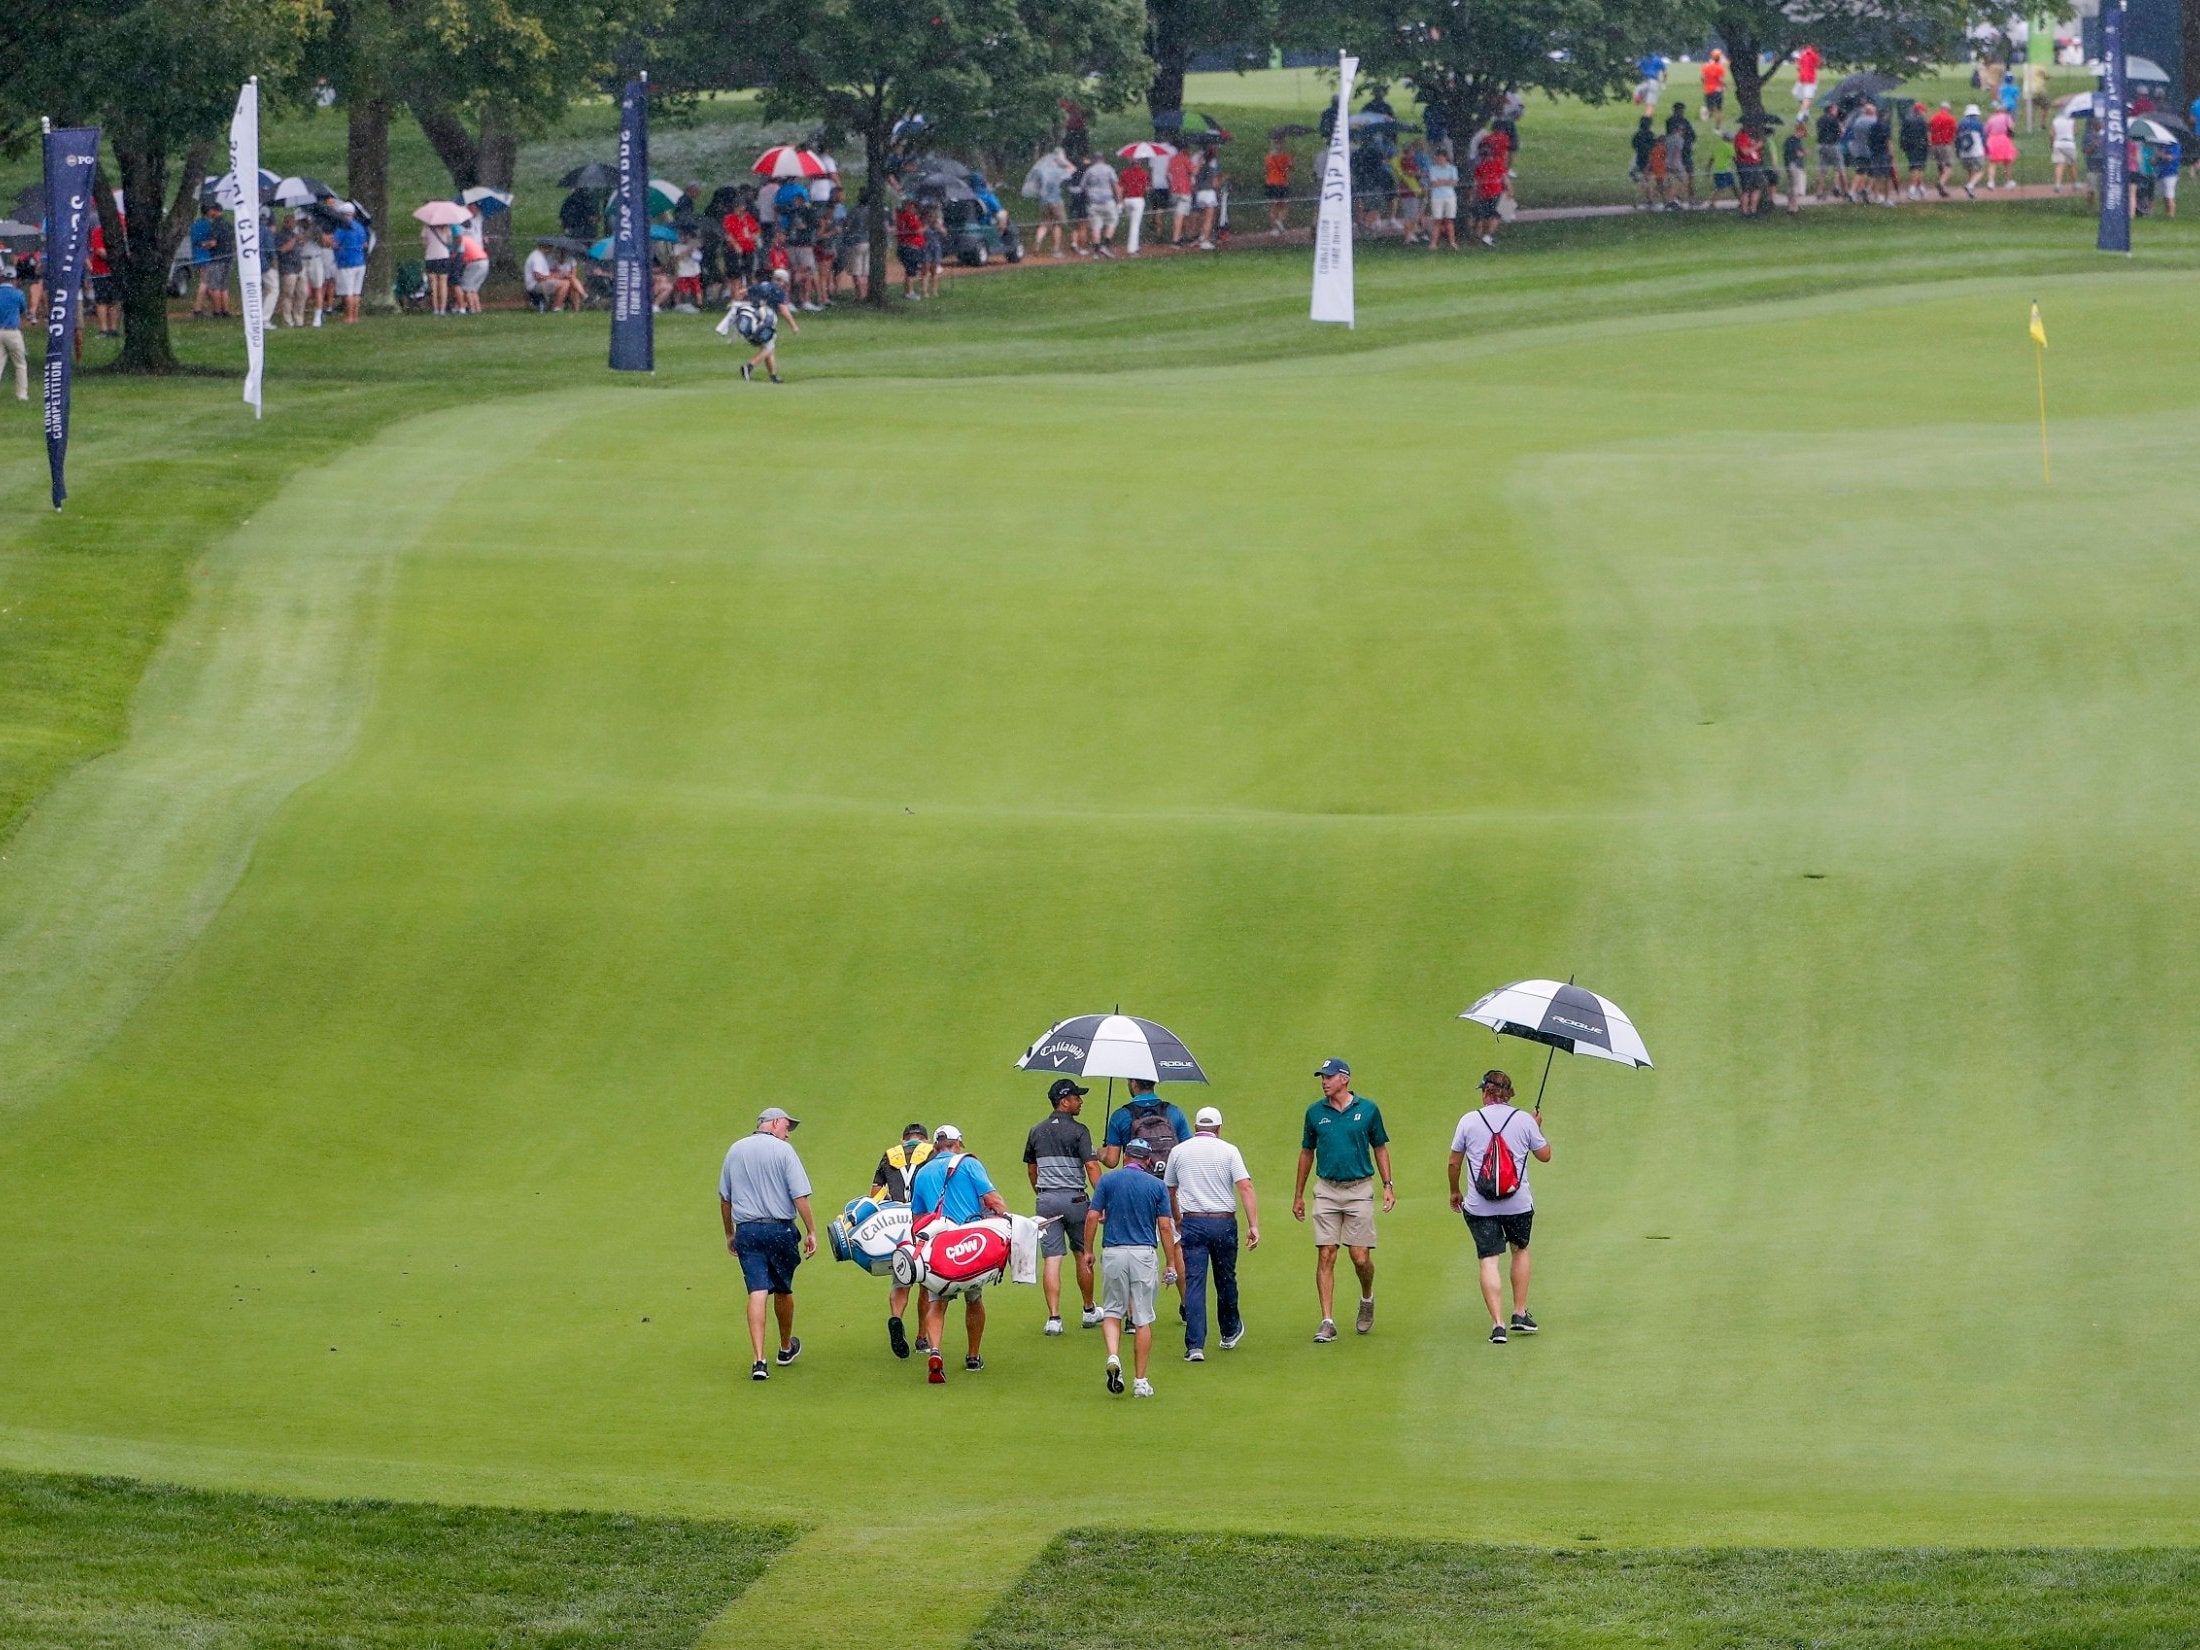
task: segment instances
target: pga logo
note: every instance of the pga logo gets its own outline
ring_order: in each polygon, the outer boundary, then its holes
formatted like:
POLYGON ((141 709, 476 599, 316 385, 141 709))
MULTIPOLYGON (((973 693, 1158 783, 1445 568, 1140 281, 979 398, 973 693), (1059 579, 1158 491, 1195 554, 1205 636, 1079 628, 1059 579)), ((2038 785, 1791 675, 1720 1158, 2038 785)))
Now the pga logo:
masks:
POLYGON ((979 1254, 985 1246, 984 1234, 972 1234, 956 1240, 944 1250, 944 1259, 951 1264, 958 1264, 979 1254))

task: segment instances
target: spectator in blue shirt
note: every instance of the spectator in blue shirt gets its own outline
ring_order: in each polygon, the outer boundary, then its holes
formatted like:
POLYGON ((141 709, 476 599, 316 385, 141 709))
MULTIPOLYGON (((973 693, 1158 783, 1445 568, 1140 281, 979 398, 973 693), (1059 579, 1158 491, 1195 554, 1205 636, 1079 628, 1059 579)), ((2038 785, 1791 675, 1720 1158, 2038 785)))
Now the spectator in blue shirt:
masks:
POLYGON ((1154 1391, 1147 1377, 1158 1288, 1163 1285, 1182 1287, 1183 1263, 1166 1186, 1152 1171, 1153 1151, 1146 1140, 1134 1137, 1125 1145, 1125 1164, 1102 1175, 1093 1191, 1086 1219, 1086 1251, 1099 1245, 1107 1389, 1115 1395, 1124 1391, 1119 1350, 1124 1319, 1132 1324, 1134 1350, 1134 1397, 1151 1397, 1154 1391), (1167 1271, 1163 1273, 1156 1250, 1166 1251, 1167 1271))
POLYGON ((355 214, 346 214, 330 238, 335 265, 336 291, 344 302, 346 324, 355 324, 359 316, 366 266, 370 245, 370 232, 357 219, 355 214))
POLYGON ((0 363, 12 367, 15 375, 18 401, 28 401, 27 359, 21 327, 29 302, 20 287, 14 269, 0 269, 0 363))
POLYGON ((231 315, 228 289, 230 266, 234 248, 234 231, 218 204, 209 202, 190 230, 192 262, 199 281, 191 315, 227 318, 231 315))
MULTIPOLYGON (((960 1129, 945 1123, 934 1132, 934 1155, 920 1167, 910 1185, 913 1231, 933 1216, 950 1224, 963 1224, 985 1215, 1006 1216, 1007 1207, 980 1161, 966 1152, 960 1129)), ((926 1291, 920 1301, 920 1331, 915 1350, 926 1355, 929 1384, 944 1384, 943 1353, 945 1302, 926 1291)), ((980 1350, 986 1319, 981 1289, 964 1291, 967 1341, 965 1371, 976 1372, 984 1367, 980 1350)))

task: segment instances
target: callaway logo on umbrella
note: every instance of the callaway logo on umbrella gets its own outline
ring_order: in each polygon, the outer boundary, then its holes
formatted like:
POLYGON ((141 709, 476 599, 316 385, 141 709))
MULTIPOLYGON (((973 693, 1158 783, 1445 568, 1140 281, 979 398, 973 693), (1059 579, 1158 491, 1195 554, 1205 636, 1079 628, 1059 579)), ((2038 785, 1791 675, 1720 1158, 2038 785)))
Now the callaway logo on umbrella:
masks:
POLYGON ((1059 1022, 1037 1040, 1015 1064, 1021 1069, 1073 1076, 1207 1083, 1207 1077, 1184 1044, 1173 1032, 1154 1022, 1117 1013, 1085 1015, 1059 1022))

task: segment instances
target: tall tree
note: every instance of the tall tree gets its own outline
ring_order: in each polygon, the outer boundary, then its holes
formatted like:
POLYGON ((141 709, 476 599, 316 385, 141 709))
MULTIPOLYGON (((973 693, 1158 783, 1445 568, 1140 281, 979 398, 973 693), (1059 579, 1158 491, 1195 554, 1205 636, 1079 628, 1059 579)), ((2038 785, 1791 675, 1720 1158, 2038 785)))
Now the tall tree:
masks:
POLYGON ((860 139, 865 155, 873 268, 870 301, 885 308, 889 294, 886 180, 894 126, 906 116, 923 113, 931 141, 947 148, 980 145, 999 152, 1052 134, 1065 96, 1100 109, 1119 108, 1145 90, 1152 68, 1142 49, 1146 20, 1140 0, 797 0, 690 0, 683 21, 690 28, 739 34, 767 76, 763 109, 772 118, 817 121, 860 139))
POLYGON ((0 93, 10 124, 48 114, 58 123, 99 125, 114 156, 127 209, 126 222, 118 222, 107 184, 97 191, 103 227, 121 289, 124 336, 119 366, 125 371, 162 372, 176 368, 167 317, 166 281, 170 262, 194 214, 202 177, 218 153, 242 82, 256 73, 272 88, 288 76, 310 34, 324 20, 319 0, 46 0, 0 17, 0 59, 10 66, 0 93))
POLYGON ((1443 0, 1293 0, 1284 18, 1287 36, 1310 45, 1342 48, 1360 57, 1364 79, 1409 82, 1452 134, 1463 137, 1492 116, 1509 88, 1571 95, 1593 103, 1624 94, 1646 42, 1687 36, 1703 25, 1700 0, 1443 0))
POLYGON ((1154 75, 1146 96, 1150 111, 1156 116, 1183 109, 1184 83, 1190 57, 1196 52, 1226 46, 1268 42, 1274 37, 1278 21, 1278 0, 1146 0, 1147 50, 1154 63, 1154 75))
POLYGON ((1738 114, 1746 120, 1767 117, 1762 95, 1766 80, 1807 43, 1816 45, 1828 61, 1859 69, 1876 69, 1899 75, 1920 71, 1961 54, 1966 27, 1981 8, 1967 0, 1710 0, 1710 26, 1724 45, 1731 63, 1738 114))

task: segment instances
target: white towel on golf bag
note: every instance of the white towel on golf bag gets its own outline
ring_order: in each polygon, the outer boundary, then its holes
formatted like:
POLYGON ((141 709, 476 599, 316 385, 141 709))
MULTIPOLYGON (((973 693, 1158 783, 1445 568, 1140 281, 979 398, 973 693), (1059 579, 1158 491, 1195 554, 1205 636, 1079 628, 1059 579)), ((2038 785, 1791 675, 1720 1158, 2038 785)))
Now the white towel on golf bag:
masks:
POLYGON ((1019 1215, 1011 1215, 1011 1245, 1010 1278, 1015 1283, 1034 1284, 1038 1277, 1042 1222, 1019 1215))

